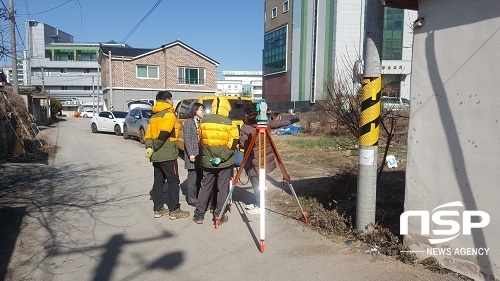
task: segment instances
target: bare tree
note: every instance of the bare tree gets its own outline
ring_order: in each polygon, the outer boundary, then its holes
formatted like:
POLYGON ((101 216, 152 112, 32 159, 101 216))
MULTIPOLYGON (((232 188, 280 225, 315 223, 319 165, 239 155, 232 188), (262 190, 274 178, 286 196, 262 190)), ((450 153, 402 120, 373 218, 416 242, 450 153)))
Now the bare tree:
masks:
MULTIPOLYGON (((350 136, 357 140, 359 137, 359 128, 361 112, 361 86, 362 66, 360 57, 353 64, 350 58, 345 57, 343 60, 345 67, 345 71, 326 81, 322 95, 323 99, 317 103, 325 114, 335 119, 340 127, 350 136)), ((381 132, 379 140, 379 144, 385 144, 384 155, 382 160, 382 164, 379 168, 378 177, 379 180, 386 162, 385 159, 388 153, 390 147, 396 136, 399 144, 406 144, 406 140, 408 119, 408 111, 400 110, 385 109, 381 108, 380 119, 381 132)), ((395 79, 391 81, 384 81, 381 92, 388 93, 394 93, 399 91, 399 87, 395 86, 405 78, 402 74, 399 79, 395 79)))

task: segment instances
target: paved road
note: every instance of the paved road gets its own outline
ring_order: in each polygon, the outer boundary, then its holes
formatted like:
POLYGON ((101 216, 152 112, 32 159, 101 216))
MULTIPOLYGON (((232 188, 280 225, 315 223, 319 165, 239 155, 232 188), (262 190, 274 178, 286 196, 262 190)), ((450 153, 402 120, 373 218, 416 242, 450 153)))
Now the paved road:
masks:
MULTIPOLYGON (((7 274, 3 274, 6 280, 203 280, 210 278, 218 280, 455 280, 449 276, 436 275, 425 269, 406 265, 381 256, 377 257, 353 251, 351 247, 332 241, 294 220, 272 212, 267 213, 266 251, 261 254, 258 247, 259 217, 255 215, 246 216, 243 211, 244 203, 251 196, 249 188, 239 188, 235 195, 236 203, 228 223, 215 230, 209 219, 202 225, 195 224, 190 218, 172 221, 167 218, 154 219, 148 192, 152 185, 152 166, 144 156, 145 149, 139 142, 103 133, 91 134, 89 119, 68 118, 43 131, 57 148, 57 153, 42 164, 12 163, 0 163, 0 181, 4 187, 14 187, 22 192, 15 198, 3 190, 0 197, 3 207, 7 199, 16 208, 10 209, 10 226, 13 230, 3 246, 3 251, 11 255, 7 274)), ((187 177, 181 160, 179 161, 181 182, 187 177)), ((193 213, 193 207, 188 206, 181 195, 182 208, 193 213)))

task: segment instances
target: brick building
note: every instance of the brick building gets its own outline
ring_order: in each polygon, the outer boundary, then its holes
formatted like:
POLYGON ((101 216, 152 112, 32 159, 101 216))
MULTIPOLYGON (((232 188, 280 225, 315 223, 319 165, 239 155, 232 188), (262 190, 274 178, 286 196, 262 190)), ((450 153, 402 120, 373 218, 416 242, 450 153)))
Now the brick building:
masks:
POLYGON ((108 109, 112 106, 114 110, 128 110, 126 103, 131 100, 153 100, 159 90, 168 90, 173 93, 175 103, 183 98, 207 95, 214 95, 217 91, 217 67, 219 63, 178 40, 155 49, 143 49, 124 47, 111 47, 101 46, 100 50, 99 63, 101 70, 101 82, 104 103, 108 109))

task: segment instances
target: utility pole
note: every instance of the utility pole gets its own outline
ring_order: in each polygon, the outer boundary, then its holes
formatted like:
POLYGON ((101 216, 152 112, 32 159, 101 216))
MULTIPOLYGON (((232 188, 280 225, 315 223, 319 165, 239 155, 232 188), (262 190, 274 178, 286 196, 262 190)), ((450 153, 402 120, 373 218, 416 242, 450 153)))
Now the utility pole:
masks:
POLYGON ((97 73, 98 73, 97 79, 98 77, 97 84, 97 113, 101 112, 100 111, 100 105, 99 98, 100 100, 99 93, 100 95, 101 75, 101 71, 100 64, 98 64, 98 69, 97 73))
POLYGON ((25 85, 30 86, 31 86, 31 60, 33 51, 32 48, 32 22, 34 21, 28 20, 25 21, 26 37, 26 49, 24 53, 24 57, 26 68, 25 70, 24 68, 25 77, 24 75, 25 85))
POLYGON ((94 76, 92 76, 92 101, 93 105, 92 108, 93 114, 94 116, 96 112, 95 105, 95 95, 94 80, 94 76))
POLYGON ((42 74, 42 79, 41 77, 42 83, 42 93, 45 94, 45 90, 44 75, 44 69, 43 67, 41 68, 42 74))
POLYGON ((11 59, 12 65, 12 79, 13 93, 15 94, 19 94, 18 74, 17 71, 17 54, 16 45, 15 30, 16 26, 15 19, 15 13, 13 0, 9 0, 10 10, 9 16, 10 26, 11 47, 12 61, 11 59))
POLYGON ((381 77, 381 57, 384 13, 384 9, 379 0, 367 0, 365 27, 366 42, 364 52, 364 69, 362 93, 359 150, 358 174, 356 217, 356 229, 362 232, 373 230, 364 228, 371 223, 375 223, 377 170, 378 156, 378 148, 380 117, 381 77))
POLYGON ((113 84, 112 67, 112 58, 111 51, 109 51, 109 78, 110 96, 109 94, 110 98, 109 104, 110 102, 110 108, 107 109, 112 111, 114 106, 113 105, 113 84))

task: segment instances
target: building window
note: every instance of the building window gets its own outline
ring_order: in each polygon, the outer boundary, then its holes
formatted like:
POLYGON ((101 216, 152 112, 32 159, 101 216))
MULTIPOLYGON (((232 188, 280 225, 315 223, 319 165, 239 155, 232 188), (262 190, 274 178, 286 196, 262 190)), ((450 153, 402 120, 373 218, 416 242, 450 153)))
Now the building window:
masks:
POLYGON ((179 67, 178 70, 178 83, 181 84, 205 85, 205 69, 201 68, 200 68, 179 67))
POLYGON ((283 1, 283 13, 286 13, 289 9, 289 1, 285 1, 284 3, 283 1))
POLYGON ((90 73, 90 69, 87 68, 82 70, 84 71, 82 72, 86 73, 90 73))
POLYGON ((52 60, 52 50, 45 50, 45 58, 48 58, 51 62, 52 60))
POLYGON ((60 72, 63 73, 67 73, 68 72, 67 68, 62 68, 60 72))
POLYGON ((61 90, 68 90, 68 87, 66 86, 61 86, 61 90))
POLYGON ((84 86, 84 91, 90 91, 91 89, 91 87, 89 86, 84 86))
POLYGON ((287 57, 287 26, 282 26, 284 27, 279 28, 264 35, 264 48, 263 53, 264 69, 263 73, 264 75, 282 72, 286 71, 287 57))
POLYGON ((141 78, 158 79, 159 77, 159 67, 157 66, 137 65, 137 78, 141 78))
POLYGON ((273 7, 275 8, 272 8, 272 18, 276 18, 277 14, 277 7, 273 7))
POLYGON ((96 50, 76 50, 76 53, 77 61, 97 61, 97 54, 96 50))
POLYGON ((384 24, 383 39, 382 60, 402 60, 402 54, 404 19, 404 10, 400 9, 392 8, 384 8, 384 24))
POLYGON ((74 59, 74 51, 72 50, 67 49, 63 49, 59 50, 54 50, 54 61, 73 61, 74 59))

